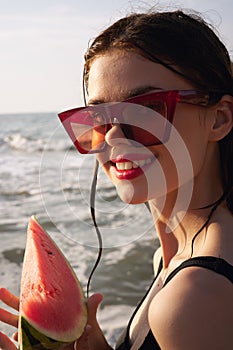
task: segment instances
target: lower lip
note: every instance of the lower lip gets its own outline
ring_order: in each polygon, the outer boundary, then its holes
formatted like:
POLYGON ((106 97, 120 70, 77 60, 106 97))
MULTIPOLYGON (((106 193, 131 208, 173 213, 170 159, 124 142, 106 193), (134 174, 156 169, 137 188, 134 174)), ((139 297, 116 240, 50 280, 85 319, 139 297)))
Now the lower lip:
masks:
POLYGON ((117 166, 112 166, 115 174, 118 179, 123 180, 131 180, 135 178, 136 178, 141 175, 150 167, 151 163, 149 163, 142 168, 138 167, 139 168, 133 168, 129 170, 119 170, 115 167, 117 166))

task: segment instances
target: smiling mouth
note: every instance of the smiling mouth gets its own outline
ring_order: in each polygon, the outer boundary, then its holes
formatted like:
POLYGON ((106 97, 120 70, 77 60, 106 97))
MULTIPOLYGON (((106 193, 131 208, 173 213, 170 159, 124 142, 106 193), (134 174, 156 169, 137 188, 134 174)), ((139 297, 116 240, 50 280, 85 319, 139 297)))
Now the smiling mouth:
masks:
POLYGON ((114 166, 115 166, 117 170, 122 171, 130 170, 140 168, 142 168, 147 165, 151 163, 152 161, 151 157, 146 159, 131 161, 124 161, 112 162, 114 166))

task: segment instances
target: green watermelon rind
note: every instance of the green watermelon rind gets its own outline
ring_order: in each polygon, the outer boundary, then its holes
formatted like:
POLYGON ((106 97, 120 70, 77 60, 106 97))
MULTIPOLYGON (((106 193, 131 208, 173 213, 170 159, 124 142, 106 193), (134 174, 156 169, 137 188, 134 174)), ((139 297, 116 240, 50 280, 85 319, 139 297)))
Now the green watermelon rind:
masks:
POLYGON ((20 344, 19 350, 37 350, 35 349, 42 350, 59 350, 70 344, 72 342, 63 342, 52 339, 41 333, 32 326, 30 324, 22 315, 20 319, 21 327, 22 344, 20 344))

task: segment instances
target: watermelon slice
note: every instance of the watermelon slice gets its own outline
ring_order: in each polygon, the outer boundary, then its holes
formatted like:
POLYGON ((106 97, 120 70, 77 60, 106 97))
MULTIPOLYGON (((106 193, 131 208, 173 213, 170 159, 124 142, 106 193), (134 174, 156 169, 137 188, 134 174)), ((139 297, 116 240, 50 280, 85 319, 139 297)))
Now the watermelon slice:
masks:
POLYGON ((83 333, 87 320, 87 310, 86 301, 80 284, 72 268, 58 247, 38 222, 33 215, 30 219, 27 232, 27 239, 22 271, 20 300, 19 321, 19 344, 20 350, 43 349, 61 349, 79 338, 83 333))

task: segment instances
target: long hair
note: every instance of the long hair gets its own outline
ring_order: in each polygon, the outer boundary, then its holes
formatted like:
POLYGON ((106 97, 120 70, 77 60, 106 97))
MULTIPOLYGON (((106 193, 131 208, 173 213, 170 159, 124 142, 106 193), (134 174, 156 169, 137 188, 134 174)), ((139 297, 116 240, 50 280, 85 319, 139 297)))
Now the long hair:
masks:
MULTIPOLYGON (((181 76, 192 84, 196 88, 207 93, 210 91, 218 92, 221 97, 225 94, 229 94, 233 96, 233 83, 231 61, 226 48, 210 26, 201 17, 196 14, 186 14, 181 11, 175 11, 171 12, 155 12, 132 14, 119 20, 102 32, 99 36, 95 38, 85 55, 84 78, 84 84, 88 92, 88 80, 89 72, 92 62, 98 55, 102 55, 115 49, 134 51, 150 60, 161 64, 181 76)), ((222 183, 224 194, 224 198, 230 211, 233 213, 233 128, 226 137, 219 141, 219 147, 222 183)))

